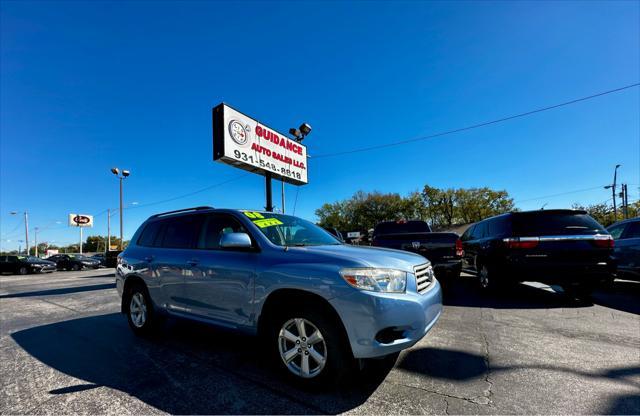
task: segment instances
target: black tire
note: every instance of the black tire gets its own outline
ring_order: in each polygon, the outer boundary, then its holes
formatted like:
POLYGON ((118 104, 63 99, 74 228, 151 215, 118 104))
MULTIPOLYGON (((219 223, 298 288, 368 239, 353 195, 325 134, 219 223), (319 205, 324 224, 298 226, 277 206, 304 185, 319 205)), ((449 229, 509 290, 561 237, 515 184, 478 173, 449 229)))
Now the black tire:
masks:
POLYGON ((18 271, 18 274, 23 275, 27 275, 29 272, 28 268, 25 266, 21 266, 18 271))
POLYGON ((145 336, 155 332, 158 326, 159 321, 156 314, 150 297, 147 289, 143 284, 137 283, 126 291, 125 300, 125 311, 129 325, 132 330, 136 335, 145 336), (136 318, 136 312, 132 313, 132 305, 139 304, 142 299, 144 303, 145 316, 142 322, 136 318), (138 302, 134 301, 136 298, 138 302))
POLYGON ((348 380, 357 370, 356 361, 353 357, 345 335, 342 330, 341 323, 334 321, 329 314, 320 307, 315 306, 311 305, 301 305, 278 313, 270 319, 269 327, 265 339, 273 361, 280 372, 298 385, 315 386, 326 386, 348 380), (281 330, 289 323, 297 319, 302 319, 310 324, 304 323, 306 335, 313 336, 315 327, 322 335, 322 344, 318 343, 308 347, 299 334, 292 331, 293 335, 300 337, 301 344, 299 349, 293 342, 280 337, 281 330), (281 354, 281 348, 292 351, 294 347, 298 352, 296 357, 292 359, 288 365, 281 354), (303 355, 307 354, 311 376, 305 377, 301 376, 303 355), (325 356, 325 364, 321 366, 311 357, 318 353, 325 356), (291 367, 299 367, 300 373, 296 374, 291 367), (323 367, 313 375, 319 367, 323 367), (289 345, 280 347, 285 344, 289 345))
POLYGON ((477 267, 477 273, 478 283, 482 291, 486 293, 494 292, 499 292, 503 290, 508 286, 503 275, 497 272, 496 267, 480 263, 477 267))
POLYGON ((78 264, 72 264, 74 265, 70 268, 74 271, 79 271, 83 268, 78 264))

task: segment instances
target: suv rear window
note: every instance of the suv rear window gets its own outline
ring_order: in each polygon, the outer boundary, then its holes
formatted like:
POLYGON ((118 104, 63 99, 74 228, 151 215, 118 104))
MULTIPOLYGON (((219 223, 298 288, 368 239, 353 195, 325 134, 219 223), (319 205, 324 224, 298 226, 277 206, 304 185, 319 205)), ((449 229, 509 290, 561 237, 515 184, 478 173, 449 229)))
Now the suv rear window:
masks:
POLYGON ((568 212, 538 211, 513 214, 513 236, 541 236, 607 233, 602 225, 586 214, 572 212, 568 212))
POLYGON ((378 224, 375 229, 374 234, 404 234, 411 233, 432 232, 429 226, 426 222, 420 221, 408 221, 406 222, 386 222, 378 224))

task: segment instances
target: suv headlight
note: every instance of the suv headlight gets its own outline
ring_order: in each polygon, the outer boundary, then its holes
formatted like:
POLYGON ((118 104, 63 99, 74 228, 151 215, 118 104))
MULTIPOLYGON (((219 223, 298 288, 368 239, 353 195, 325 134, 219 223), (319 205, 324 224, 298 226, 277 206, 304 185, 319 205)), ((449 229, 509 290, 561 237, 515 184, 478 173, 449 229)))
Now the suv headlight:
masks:
POLYGON ((403 271, 391 269, 359 268, 347 268, 341 270, 340 273, 344 280, 350 285, 359 289, 378 292, 395 293, 404 293, 406 288, 407 273, 403 271))

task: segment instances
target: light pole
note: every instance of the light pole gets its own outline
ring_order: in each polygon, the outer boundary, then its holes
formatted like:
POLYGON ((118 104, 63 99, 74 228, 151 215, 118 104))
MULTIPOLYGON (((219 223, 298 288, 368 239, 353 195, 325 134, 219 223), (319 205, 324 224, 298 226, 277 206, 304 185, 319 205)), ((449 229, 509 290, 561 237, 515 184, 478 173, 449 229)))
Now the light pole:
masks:
MULTIPOLYGON (((25 233, 26 252, 28 256, 29 254, 29 242, 28 227, 29 229, 28 220, 28 212, 24 210, 25 233)), ((17 215, 18 213, 17 211, 13 211, 9 214, 13 215, 17 215)))
POLYGON ((111 168, 111 172, 119 178, 119 202, 120 232, 120 250, 124 249, 123 248, 123 180, 127 178, 130 174, 130 171, 126 170, 120 171, 118 167, 111 168))
MULTIPOLYGON (((298 129, 292 128, 289 129, 289 133, 294 136, 294 140, 299 143, 303 141, 306 136, 311 132, 312 128, 308 123, 302 123, 298 129)), ((283 215, 285 212, 285 181, 281 179, 281 196, 282 200, 281 205, 283 215)))

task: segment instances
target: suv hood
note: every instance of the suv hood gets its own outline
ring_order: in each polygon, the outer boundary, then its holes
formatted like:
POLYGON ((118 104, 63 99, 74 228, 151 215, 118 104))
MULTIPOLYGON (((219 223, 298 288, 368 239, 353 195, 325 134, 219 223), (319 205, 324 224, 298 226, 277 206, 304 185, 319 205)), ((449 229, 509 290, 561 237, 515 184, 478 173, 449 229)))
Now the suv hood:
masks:
POLYGON ((420 265, 428 262, 428 260, 422 256, 409 252, 391 249, 363 246, 353 246, 344 244, 342 245, 330 245, 298 247, 289 247, 289 251, 293 253, 304 254, 314 256, 328 262, 333 259, 336 263, 344 267, 370 267, 396 269, 412 273, 414 272, 414 266, 420 265))

